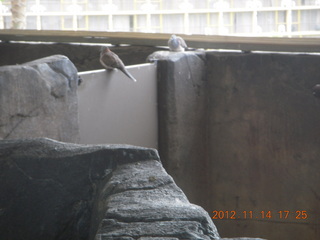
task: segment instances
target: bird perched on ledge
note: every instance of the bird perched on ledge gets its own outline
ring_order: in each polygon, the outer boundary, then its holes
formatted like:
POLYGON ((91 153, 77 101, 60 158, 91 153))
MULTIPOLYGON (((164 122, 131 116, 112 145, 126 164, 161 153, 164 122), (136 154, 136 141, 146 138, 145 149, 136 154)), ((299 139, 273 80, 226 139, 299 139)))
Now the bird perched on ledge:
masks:
POLYGON ((124 64, 117 54, 116 54, 113 52, 107 47, 103 47, 101 48, 100 57, 100 61, 101 65, 107 69, 111 69, 111 70, 115 68, 119 69, 121 71, 132 80, 135 82, 137 81, 126 69, 124 64))
POLYGON ((187 48, 187 44, 185 43, 184 39, 178 36, 174 35, 172 35, 168 41, 168 44, 170 51, 178 52, 182 52, 187 48))

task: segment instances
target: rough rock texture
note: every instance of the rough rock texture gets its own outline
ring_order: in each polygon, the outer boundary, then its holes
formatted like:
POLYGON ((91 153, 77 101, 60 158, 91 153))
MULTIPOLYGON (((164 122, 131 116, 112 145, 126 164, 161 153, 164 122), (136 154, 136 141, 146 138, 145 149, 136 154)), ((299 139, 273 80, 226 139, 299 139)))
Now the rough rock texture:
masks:
POLYGON ((149 161, 144 163, 139 162, 126 164, 117 167, 112 176, 104 188, 102 199, 108 196, 106 200, 101 202, 101 207, 107 206, 107 210, 100 226, 96 239, 108 239, 111 237, 119 237, 130 236, 135 239, 141 236, 175 237, 185 239, 216 239, 218 236, 210 218, 206 212, 200 207, 189 203, 185 195, 175 184, 172 179, 164 170, 159 162, 155 161, 149 161))
POLYGON ((91 239, 102 240, 111 239, 131 240, 135 239, 146 240, 164 239, 168 240, 187 239, 220 239, 217 231, 208 214, 200 207, 189 203, 186 197, 162 167, 156 150, 123 145, 82 145, 62 143, 48 139, 32 139, 30 140, 4 140, 0 142, 0 238, 14 240, 44 239, 49 240, 84 240, 91 239))
POLYGON ((222 238, 219 240, 264 240, 266 239, 258 238, 222 238))
POLYGON ((73 64, 66 56, 56 55, 19 65, 7 66, 0 67, 0 139, 13 139, 22 138, 45 137, 68 142, 77 142, 79 138, 77 92, 77 82, 78 84, 77 70, 73 64))

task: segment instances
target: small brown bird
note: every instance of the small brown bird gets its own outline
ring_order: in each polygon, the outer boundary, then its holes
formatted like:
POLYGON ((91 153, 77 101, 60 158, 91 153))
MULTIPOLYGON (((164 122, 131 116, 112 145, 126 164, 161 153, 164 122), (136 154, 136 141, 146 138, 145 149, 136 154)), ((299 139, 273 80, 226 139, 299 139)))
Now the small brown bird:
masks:
POLYGON ((107 69, 111 69, 111 70, 115 68, 119 69, 121 71, 132 80, 135 82, 137 81, 126 69, 124 64, 117 54, 116 54, 113 52, 107 47, 103 47, 101 48, 100 57, 100 61, 101 65, 107 69))

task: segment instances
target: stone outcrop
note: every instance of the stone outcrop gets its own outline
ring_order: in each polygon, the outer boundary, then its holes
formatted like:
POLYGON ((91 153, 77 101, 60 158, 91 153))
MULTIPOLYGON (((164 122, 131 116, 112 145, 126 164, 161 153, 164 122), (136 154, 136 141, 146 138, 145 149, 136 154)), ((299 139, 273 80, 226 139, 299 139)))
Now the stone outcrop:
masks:
POLYGON ((219 235, 209 216, 201 207, 191 204, 164 169, 161 164, 157 151, 152 149, 122 145, 83 145, 62 143, 53 140, 40 138, 27 140, 4 140, 0 142, 0 238, 14 240, 44 239, 49 240, 85 240, 89 239, 104 240, 111 239, 131 240, 135 239, 146 240, 165 239, 169 240, 186 239, 220 239, 219 235))
POLYGON ((60 55, 56 55, 19 65, 4 66, 0 67, 0 139, 34 138, 37 137, 48 137, 56 140, 68 142, 78 142, 79 137, 77 91, 77 87, 78 81, 77 70, 73 64, 67 57, 60 55))
POLYGON ((264 240, 266 239, 256 238, 222 238, 219 240, 264 240))

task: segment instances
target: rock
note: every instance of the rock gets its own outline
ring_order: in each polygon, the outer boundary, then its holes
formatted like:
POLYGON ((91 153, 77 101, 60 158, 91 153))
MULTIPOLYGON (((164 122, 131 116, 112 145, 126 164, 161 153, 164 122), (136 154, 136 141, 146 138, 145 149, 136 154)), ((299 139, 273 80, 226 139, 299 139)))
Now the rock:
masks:
POLYGON ((107 239, 111 237, 121 237, 129 235, 136 239, 142 236, 174 237, 185 239, 218 239, 218 234, 216 229, 207 213, 200 207, 189 203, 185 195, 176 185, 171 177, 164 170, 160 162, 156 161, 131 163, 118 166, 113 175, 105 186, 104 195, 108 196, 105 202, 101 201, 101 206, 108 206, 105 216, 100 225, 98 234, 96 239, 107 239))
POLYGON ((167 237, 169 238, 163 237, 143 237, 138 239, 139 240, 180 240, 177 238, 173 238, 167 237))
POLYGON ((0 140, 0 233, 1 239, 20 240, 38 239, 55 240, 65 239, 72 240, 92 239, 100 240, 113 239, 130 240, 137 239, 143 240, 212 239, 220 239, 216 228, 208 214, 200 207, 189 203, 186 197, 163 168, 156 150, 125 145, 83 145, 62 143, 54 140, 40 138, 23 140, 0 140))
POLYGON ((242 237, 240 238, 222 238, 219 240, 265 240, 267 239, 257 238, 247 238, 243 237, 245 238, 242 237))
POLYGON ((78 79, 77 74, 77 70, 73 64, 67 57, 60 55, 55 55, 30 62, 20 65, 6 66, 0 67, 0 107, 1 111, 0 118, 0 139, 14 139, 25 138, 46 137, 61 141, 70 142, 78 142, 79 138, 77 91, 77 85, 78 79))

